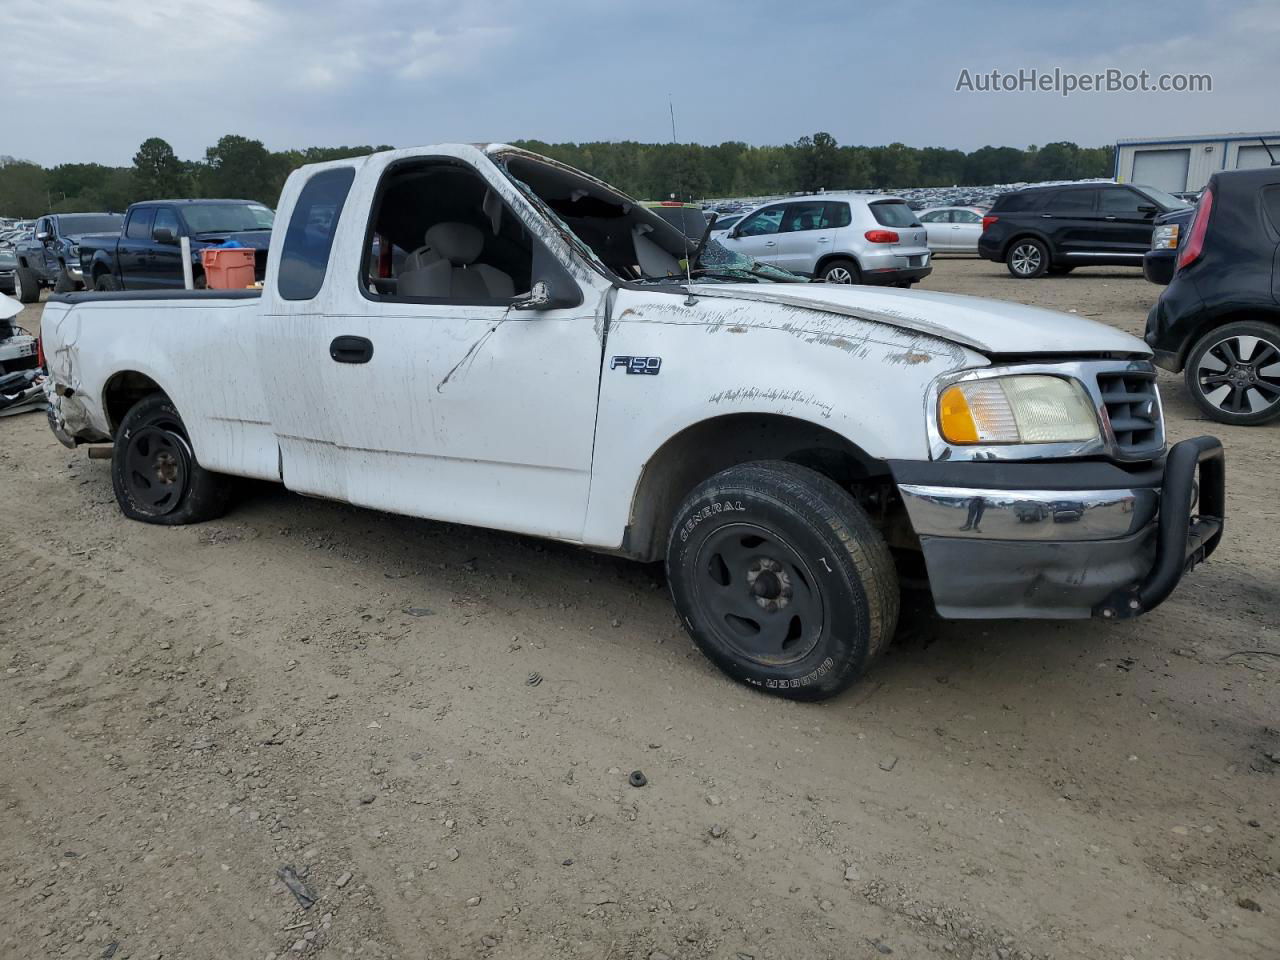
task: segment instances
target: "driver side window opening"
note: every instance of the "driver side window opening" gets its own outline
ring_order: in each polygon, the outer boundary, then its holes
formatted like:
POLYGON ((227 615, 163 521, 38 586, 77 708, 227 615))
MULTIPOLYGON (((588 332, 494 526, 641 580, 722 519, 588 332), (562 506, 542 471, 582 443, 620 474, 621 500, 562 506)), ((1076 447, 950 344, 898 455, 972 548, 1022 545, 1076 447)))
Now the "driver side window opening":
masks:
POLYGON ((384 173, 373 208, 359 282, 371 298, 394 302, 504 305, 531 289, 534 241, 520 221, 478 173, 463 163, 442 158, 427 158, 395 164, 384 173))

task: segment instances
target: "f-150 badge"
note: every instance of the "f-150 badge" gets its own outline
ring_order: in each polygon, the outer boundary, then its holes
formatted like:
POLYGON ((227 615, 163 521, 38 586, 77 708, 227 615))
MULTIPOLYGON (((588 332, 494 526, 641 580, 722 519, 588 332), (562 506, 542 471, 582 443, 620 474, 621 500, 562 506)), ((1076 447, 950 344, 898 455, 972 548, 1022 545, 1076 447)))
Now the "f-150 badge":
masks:
POLYGON ((629 375, 656 375, 660 372, 661 362, 661 357, 647 357, 615 356, 611 359, 610 370, 620 367, 624 367, 629 375))

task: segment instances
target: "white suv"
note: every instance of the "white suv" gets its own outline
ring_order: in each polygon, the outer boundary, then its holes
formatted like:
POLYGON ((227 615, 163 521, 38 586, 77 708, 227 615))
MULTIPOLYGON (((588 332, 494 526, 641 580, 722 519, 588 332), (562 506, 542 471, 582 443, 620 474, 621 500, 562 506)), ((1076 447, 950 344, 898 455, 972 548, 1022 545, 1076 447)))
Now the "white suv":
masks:
POLYGON ((771 202, 745 215, 719 242, 727 248, 766 263, 827 282, 909 286, 931 273, 931 257, 925 228, 903 199, 876 195, 830 193, 771 202))

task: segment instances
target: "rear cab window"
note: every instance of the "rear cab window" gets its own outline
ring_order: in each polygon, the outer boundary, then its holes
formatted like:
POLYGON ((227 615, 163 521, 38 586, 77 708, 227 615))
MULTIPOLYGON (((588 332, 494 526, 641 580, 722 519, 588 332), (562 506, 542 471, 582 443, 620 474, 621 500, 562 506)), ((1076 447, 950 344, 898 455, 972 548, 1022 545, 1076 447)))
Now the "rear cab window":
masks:
POLYGON ((880 225, 888 227, 906 227, 921 226, 914 211, 902 200, 871 201, 869 208, 874 218, 880 225))
POLYGON ((282 248, 277 278, 277 289, 282 300, 311 300, 318 294, 323 284, 334 239, 344 204, 353 182, 355 171, 353 167, 340 167, 321 171, 311 176, 300 192, 292 212, 282 248))

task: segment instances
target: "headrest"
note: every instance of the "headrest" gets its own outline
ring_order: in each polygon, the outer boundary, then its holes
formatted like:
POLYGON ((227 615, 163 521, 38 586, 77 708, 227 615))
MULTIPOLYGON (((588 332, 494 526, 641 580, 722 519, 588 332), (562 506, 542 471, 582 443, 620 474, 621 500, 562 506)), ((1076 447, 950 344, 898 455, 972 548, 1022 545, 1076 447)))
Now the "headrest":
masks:
POLYGON ((483 234, 479 229, 471 225, 458 222, 441 222, 428 229, 425 235, 425 244, 442 258, 449 260, 455 267, 473 263, 483 250, 483 234))

